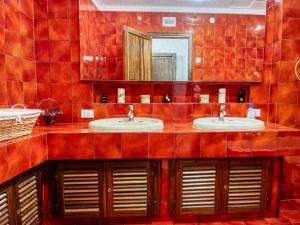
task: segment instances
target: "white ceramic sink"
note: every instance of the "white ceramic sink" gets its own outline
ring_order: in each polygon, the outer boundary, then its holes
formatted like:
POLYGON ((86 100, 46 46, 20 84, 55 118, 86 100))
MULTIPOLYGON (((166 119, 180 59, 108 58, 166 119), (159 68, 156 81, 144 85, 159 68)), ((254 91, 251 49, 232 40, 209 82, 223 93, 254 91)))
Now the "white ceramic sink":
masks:
POLYGON ((113 118, 96 120, 89 123, 89 129, 93 131, 108 132, 140 132, 157 131, 161 130, 164 128, 164 124, 162 120, 151 118, 135 117, 133 121, 129 121, 129 119, 127 118, 113 118))
POLYGON ((236 131, 249 131, 260 130, 265 128, 265 126, 264 122, 260 120, 244 118, 240 117, 225 117, 223 122, 217 117, 207 117, 205 118, 199 118, 194 120, 193 123, 193 128, 201 130, 215 130, 236 131))

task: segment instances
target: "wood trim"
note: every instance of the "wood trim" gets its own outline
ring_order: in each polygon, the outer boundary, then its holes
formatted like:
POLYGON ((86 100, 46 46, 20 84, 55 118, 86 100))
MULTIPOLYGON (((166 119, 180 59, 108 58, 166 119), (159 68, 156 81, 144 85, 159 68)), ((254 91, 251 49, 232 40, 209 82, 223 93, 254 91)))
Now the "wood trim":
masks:
POLYGON ((177 176, 176 171, 176 160, 170 160, 168 161, 169 165, 169 200, 169 214, 174 216, 177 214, 176 209, 175 191, 176 187, 176 180, 177 176))
POLYGON ((151 204, 152 208, 149 215, 154 216, 159 216, 160 214, 161 193, 162 172, 162 162, 161 160, 157 160, 155 161, 151 161, 151 176, 152 176, 151 180, 153 181, 152 184, 153 195, 152 200, 153 203, 151 204))
POLYGON ((222 176, 220 180, 220 181, 222 184, 218 192, 221 192, 221 205, 219 209, 219 213, 223 213, 223 214, 227 213, 227 210, 228 194, 229 181, 228 176, 229 178, 228 167, 229 169, 228 161, 229 160, 225 159, 223 160, 222 161, 222 176))
POLYGON ((220 214, 224 212, 224 193, 228 192, 227 191, 227 187, 223 179, 227 177, 227 170, 224 160, 217 160, 216 163, 216 184, 215 203, 216 201, 215 208, 215 214, 220 214))

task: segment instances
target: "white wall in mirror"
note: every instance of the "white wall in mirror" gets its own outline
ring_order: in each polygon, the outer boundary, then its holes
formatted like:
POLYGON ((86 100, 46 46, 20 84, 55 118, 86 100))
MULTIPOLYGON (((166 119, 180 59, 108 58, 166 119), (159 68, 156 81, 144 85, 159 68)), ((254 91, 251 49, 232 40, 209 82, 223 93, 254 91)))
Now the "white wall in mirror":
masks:
POLYGON ((188 81, 189 79, 189 39, 187 38, 153 38, 152 41, 152 53, 175 53, 176 55, 176 81, 188 81))
POLYGON ((104 11, 128 11, 151 12, 175 12, 198 13, 217 13, 240 14, 245 14, 266 15, 266 0, 130 0, 132 1, 124 0, 92 0, 99 10, 104 11))

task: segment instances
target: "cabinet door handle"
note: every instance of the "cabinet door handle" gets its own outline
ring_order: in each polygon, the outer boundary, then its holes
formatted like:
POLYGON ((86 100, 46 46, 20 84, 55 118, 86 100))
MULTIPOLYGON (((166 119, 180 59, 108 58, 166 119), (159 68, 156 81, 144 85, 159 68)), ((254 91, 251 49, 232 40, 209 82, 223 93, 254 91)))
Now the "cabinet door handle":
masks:
POLYGON ((107 191, 109 193, 113 190, 110 188, 108 188, 107 191))
POLYGON ((226 185, 224 185, 224 190, 228 191, 226 190, 228 190, 228 186, 226 185))

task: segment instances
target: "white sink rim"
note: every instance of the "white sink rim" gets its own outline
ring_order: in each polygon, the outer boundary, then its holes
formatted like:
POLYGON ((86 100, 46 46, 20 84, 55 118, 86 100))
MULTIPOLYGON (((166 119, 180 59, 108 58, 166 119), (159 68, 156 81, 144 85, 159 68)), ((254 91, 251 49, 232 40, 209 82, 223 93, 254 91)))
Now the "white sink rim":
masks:
POLYGON ((98 132, 143 132, 162 131, 164 128, 164 124, 162 120, 156 118, 144 117, 136 117, 135 116, 134 121, 129 121, 129 119, 124 117, 122 118, 109 118, 96 120, 89 123, 89 128, 91 131, 98 132))
POLYGON ((198 130, 210 131, 208 130, 217 131, 257 131, 262 130, 265 128, 265 124, 263 121, 255 119, 250 119, 242 117, 225 117, 225 121, 223 121, 219 120, 219 117, 202 117, 204 118, 199 118, 194 120, 193 123, 193 128, 194 128, 198 130), (231 122, 235 121, 235 123, 231 122))

